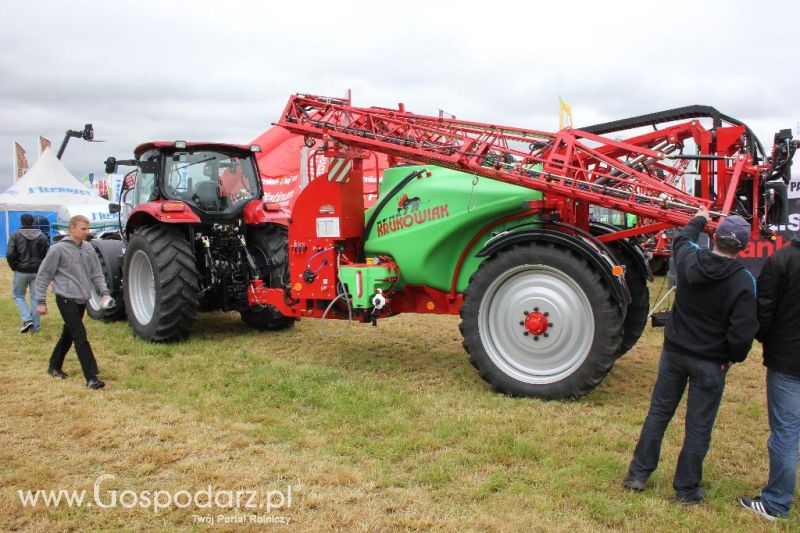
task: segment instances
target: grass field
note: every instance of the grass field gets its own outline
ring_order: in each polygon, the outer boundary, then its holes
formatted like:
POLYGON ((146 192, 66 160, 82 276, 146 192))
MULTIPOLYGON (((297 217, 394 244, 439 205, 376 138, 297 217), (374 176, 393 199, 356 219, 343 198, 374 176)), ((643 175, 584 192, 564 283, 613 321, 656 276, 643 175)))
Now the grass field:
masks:
MULTIPOLYGON (((86 490, 90 500, 96 480, 105 473, 115 477, 102 480, 103 502, 111 491, 132 491, 140 496, 143 491, 233 491, 243 488, 265 494, 292 489, 292 502, 270 512, 245 510, 239 514, 288 518, 294 530, 384 530, 579 531, 611 529, 675 531, 769 530, 774 527, 738 507, 737 496, 756 494, 767 473, 766 437, 768 433, 760 349, 753 349, 747 362, 732 368, 706 465, 707 504, 686 508, 674 504, 671 480, 682 437, 683 410, 679 411, 665 438, 661 464, 645 494, 628 494, 620 487, 646 410, 660 350, 662 331, 648 329, 644 337, 591 395, 571 403, 508 398, 492 392, 469 365, 463 351, 455 317, 400 316, 380 322, 377 327, 305 320, 289 331, 266 335, 249 330, 235 314, 201 314, 192 340, 179 345, 152 345, 133 338, 125 322, 110 324, 86 321, 107 389, 98 392, 86 389, 74 351, 66 359, 66 382, 45 375, 48 357, 63 325, 53 303, 39 335, 20 335, 17 312, 10 297, 11 274, 3 260, 0 264, 2 350, 0 360, 0 530, 51 531, 206 529, 197 516, 236 516, 230 509, 111 507, 23 507, 17 490, 53 489, 86 490)), ((212 528, 239 531, 266 527, 258 524, 216 524, 212 528)), ((798 530, 800 521, 796 515, 774 529, 798 530)))

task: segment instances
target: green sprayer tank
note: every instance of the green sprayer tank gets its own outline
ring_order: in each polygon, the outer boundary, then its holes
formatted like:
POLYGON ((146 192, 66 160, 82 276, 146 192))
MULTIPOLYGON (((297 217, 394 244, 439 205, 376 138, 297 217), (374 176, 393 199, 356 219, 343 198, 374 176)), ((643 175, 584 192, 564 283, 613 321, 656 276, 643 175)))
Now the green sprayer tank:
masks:
POLYGON ((454 272, 464 249, 469 248, 456 285, 457 292, 463 292, 472 274, 484 259, 475 255, 493 235, 510 227, 535 221, 535 217, 516 218, 497 224, 499 220, 521 214, 528 209, 527 202, 542 199, 541 192, 440 167, 430 166, 404 166, 385 170, 379 189, 379 199, 366 213, 366 221, 373 221, 364 247, 368 256, 390 255, 397 264, 401 273, 401 285, 426 285, 442 291, 450 290, 454 272), (428 170, 397 191, 391 192, 405 178, 412 173, 428 170), (471 245, 473 238, 488 226, 492 226, 471 245))

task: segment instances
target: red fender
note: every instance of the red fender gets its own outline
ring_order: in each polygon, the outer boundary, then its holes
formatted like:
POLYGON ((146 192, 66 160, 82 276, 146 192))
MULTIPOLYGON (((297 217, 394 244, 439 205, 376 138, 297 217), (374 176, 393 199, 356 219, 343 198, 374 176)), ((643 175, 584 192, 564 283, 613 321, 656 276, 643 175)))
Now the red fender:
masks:
POLYGON ((137 205, 131 212, 126 223, 126 231, 129 233, 139 226, 146 220, 153 220, 161 223, 174 224, 199 224, 200 220, 199 216, 193 212, 189 206, 180 202, 173 200, 157 200, 137 205), (173 204, 182 203, 185 207, 183 211, 164 211, 162 207, 166 203, 173 204))

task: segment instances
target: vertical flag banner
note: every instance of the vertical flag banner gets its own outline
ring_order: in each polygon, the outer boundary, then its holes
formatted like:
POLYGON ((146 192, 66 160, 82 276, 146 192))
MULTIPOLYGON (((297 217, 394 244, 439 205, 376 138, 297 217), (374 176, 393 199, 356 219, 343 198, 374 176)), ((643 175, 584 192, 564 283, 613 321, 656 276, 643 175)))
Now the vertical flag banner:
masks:
POLYGON ((17 181, 27 172, 29 167, 27 158, 26 157, 26 153, 22 146, 18 143, 14 141, 14 180, 17 181))
POLYGON ((113 174, 106 174, 106 180, 108 187, 109 200, 116 203, 120 203, 121 192, 124 176, 124 174, 113 174))
POLYGON ((94 173, 90 172, 84 175, 81 181, 85 186, 96 193, 97 193, 97 185, 95 184, 94 173))
POLYGON ((52 144, 50 140, 40 135, 39 135, 38 139, 39 149, 39 157, 46 150, 52 146, 52 144))
POLYGON ((572 115, 571 106, 559 98, 560 113, 559 120, 559 130, 567 127, 573 128, 573 122, 572 115))
POLYGON ((100 197, 107 199, 109 199, 108 182, 104 179, 98 181, 98 187, 97 192, 100 197))

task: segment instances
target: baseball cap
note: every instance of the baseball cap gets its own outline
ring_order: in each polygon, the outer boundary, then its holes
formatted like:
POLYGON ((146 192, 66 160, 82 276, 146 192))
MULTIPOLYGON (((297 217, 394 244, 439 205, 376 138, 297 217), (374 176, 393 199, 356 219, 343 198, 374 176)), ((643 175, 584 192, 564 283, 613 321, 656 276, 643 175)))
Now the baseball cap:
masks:
POLYGON ((743 249, 749 241, 751 232, 750 224, 743 218, 737 215, 730 215, 721 221, 718 226, 716 232, 717 240, 725 240, 733 244, 739 249, 743 249))

